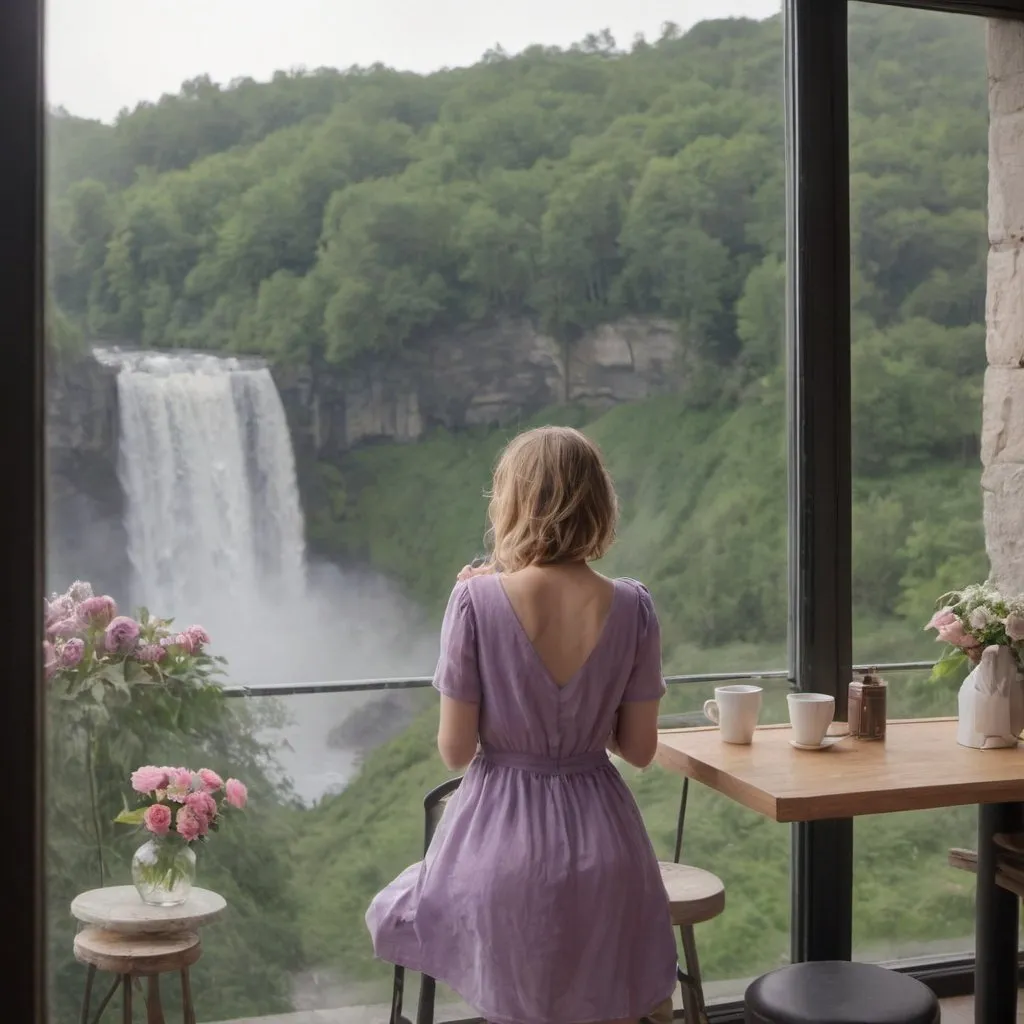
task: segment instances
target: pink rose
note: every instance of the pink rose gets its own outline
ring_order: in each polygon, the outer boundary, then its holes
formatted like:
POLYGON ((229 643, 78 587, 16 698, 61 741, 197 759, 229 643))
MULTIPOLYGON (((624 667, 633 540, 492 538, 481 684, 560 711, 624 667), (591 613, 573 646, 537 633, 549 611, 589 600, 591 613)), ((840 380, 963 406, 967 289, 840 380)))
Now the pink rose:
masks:
POLYGON ((125 616, 118 616, 110 622, 105 631, 105 646, 108 652, 127 652, 133 649, 138 639, 140 631, 139 624, 132 618, 125 616))
POLYGON ((154 804, 147 809, 144 816, 144 824, 147 830, 158 836, 164 836, 169 834, 172 816, 170 808, 162 804, 154 804))
POLYGON ((204 791, 191 793, 186 799, 186 806, 190 808, 203 820, 208 824, 217 816, 218 809, 216 802, 210 794, 204 791))
POLYGON ((78 615, 91 626, 100 627, 107 627, 117 614, 117 605, 111 597, 105 595, 86 598, 79 606, 78 615))
POLYGON ((224 784, 220 776, 212 770, 207 768, 203 768, 198 771, 198 775, 203 787, 206 792, 215 792, 222 788, 224 784))
POLYGON ((925 629, 940 629, 953 623, 957 618, 951 607, 945 607, 936 612, 925 627, 925 629))
POLYGON ((176 830, 186 842, 191 842, 205 834, 207 830, 206 824, 192 808, 186 805, 178 810, 176 818, 176 830))
POLYGON ((74 617, 61 620, 49 627, 47 631, 52 636, 63 638, 71 638, 81 631, 83 625, 74 617))
POLYGON ((199 653, 203 647, 211 642, 210 637, 206 630, 201 625, 192 625, 185 630, 185 634, 190 638, 192 646, 191 653, 199 653))
POLYGON ((135 656, 140 662, 149 663, 157 663, 163 660, 166 656, 166 649, 158 644, 148 644, 139 648, 136 652, 135 656))
POLYGON ((938 639, 943 642, 957 646, 964 646, 963 642, 965 637, 969 635, 960 620, 954 616, 952 621, 944 624, 938 628, 938 639))
POLYGON ((134 791, 141 794, 146 794, 167 788, 169 779, 167 769, 144 765, 131 774, 131 784, 134 791))
POLYGON ((1015 612, 1008 615, 1004 623, 1007 634, 1010 639, 1016 642, 1024 640, 1024 614, 1015 612))
POLYGON ((247 787, 237 779, 229 778, 225 784, 225 799, 232 806, 239 809, 245 808, 247 801, 247 787))
POLYGON ((79 664, 84 656, 85 646, 85 642, 79 638, 70 638, 63 646, 60 651, 60 663, 63 668, 73 668, 79 664))
POLYGON ((168 774, 167 796, 170 801, 177 803, 184 803, 193 786, 192 772, 185 768, 170 768, 166 770, 168 774))

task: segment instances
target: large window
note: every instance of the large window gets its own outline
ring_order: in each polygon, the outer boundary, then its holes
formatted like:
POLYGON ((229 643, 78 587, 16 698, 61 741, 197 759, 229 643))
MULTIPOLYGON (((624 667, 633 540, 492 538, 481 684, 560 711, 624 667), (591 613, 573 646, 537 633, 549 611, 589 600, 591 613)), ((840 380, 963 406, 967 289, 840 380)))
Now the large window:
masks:
MULTIPOLYGON (((936 657, 934 634, 923 631, 940 594, 986 578, 979 449, 982 381, 985 364, 985 304, 987 240, 988 110, 984 22, 953 15, 881 8, 868 3, 849 4, 850 47, 853 466, 853 657, 860 663, 925 661, 936 657)), ((857 956, 890 961, 904 956, 966 952, 974 947, 974 877, 946 865, 948 848, 975 846, 976 814, 972 807, 937 811, 865 817, 855 823, 854 930, 857 956)), ((927 670, 889 676, 892 718, 955 715, 958 677, 932 684, 927 670)))
MULTIPOLYGON (((133 616, 135 607, 206 628, 210 652, 224 656, 225 699, 186 689, 160 716, 139 713, 145 675, 128 680, 131 697, 103 676, 79 692, 77 668, 55 670, 62 697, 51 710, 55 743, 49 867, 54 1007, 69 1020, 82 993, 66 905, 80 890, 127 880, 137 837, 113 822, 138 764, 207 766, 250 782, 251 808, 200 851, 198 882, 227 896, 233 913, 213 931, 195 977, 204 1018, 222 1020, 390 1002, 391 969, 374 960, 362 916, 371 897, 421 853, 423 794, 445 777, 434 750, 436 702, 425 686, 436 656, 437 624, 457 570, 481 551, 489 470, 502 444, 520 427, 552 421, 578 425, 602 444, 620 492, 624 517, 606 571, 644 579, 658 601, 670 677, 786 670, 785 172, 782 27, 775 2, 715 4, 717 19, 665 25, 647 10, 617 13, 609 30, 581 10, 515 27, 495 15, 461 49, 446 32, 427 46, 414 19, 351 39, 328 58, 312 25, 301 55, 263 18, 269 66, 247 52, 233 24, 207 26, 200 56, 186 49, 179 12, 163 26, 182 49, 180 68, 210 71, 179 86, 148 69, 118 64, 115 38, 86 53, 71 43, 83 11, 52 0, 48 205, 50 335, 48 584, 55 594, 84 579, 133 616), (287 72, 299 60, 341 67, 287 72)), ((685 855, 723 874, 736 909, 702 937, 703 964, 712 992, 735 996, 743 979, 784 960, 788 946, 788 833, 703 792, 692 794, 685 855)), ((657 769, 630 776, 658 849, 668 856, 675 836, 681 780, 657 769)), ((710 685, 676 678, 664 710, 697 722, 710 685)), ((786 681, 773 680, 765 718, 784 715, 786 681)), ((451 992, 439 991, 440 1017, 465 1015, 451 992)), ((68 637, 54 633, 55 656, 69 661, 68 637)))
MULTIPOLYGON (((576 424, 601 442, 620 491, 624 518, 606 571, 643 578, 660 606, 669 689, 664 713, 697 724, 716 674, 765 680, 765 721, 783 721, 789 686, 844 691, 851 664, 889 663, 891 717, 953 713, 954 688, 927 682, 932 646, 921 628, 939 591, 986 575, 978 469, 985 275, 986 84, 982 21, 907 6, 1024 16, 1017 0, 879 3, 785 0, 808 17, 786 24, 776 0, 688 4, 680 25, 645 3, 597 13, 565 7, 432 18, 429 6, 361 17, 357 29, 267 2, 236 20, 218 11, 142 5, 129 22, 105 0, 48 0, 45 219, 46 608, 44 630, 46 962, 50 1021, 77 1021, 85 977, 73 954, 72 897, 95 886, 129 883, 140 837, 116 822, 139 766, 209 768, 248 784, 248 806, 199 850, 197 884, 224 894, 232 913, 210 929, 194 982, 200 1019, 226 1021, 389 1003, 392 969, 373 959, 362 916, 371 896, 421 853, 424 793, 444 778, 434 747, 437 707, 429 686, 440 616, 456 569, 481 552, 489 467, 511 433, 542 421, 576 424), (837 12, 849 13, 849 164, 846 168, 845 67, 820 56, 846 51, 837 12), (144 653, 122 669, 102 660, 123 642, 144 653), (107 594, 132 621, 108 626, 107 594)), ((743 980, 814 948, 843 953, 851 904, 855 956, 876 961, 970 952, 972 879, 945 867, 947 847, 973 844, 972 808, 783 828, 692 785, 682 855, 725 879, 730 909, 697 935, 715 1021, 735 1020, 743 980)), ((5 305, 12 399, 0 414, 18 443, 34 431, 31 172, 31 43, 36 0, 0 4, 0 43, 18 41, 3 68, 26 74, 0 106, 12 119, 0 237, 14 289, 5 305)), ((11 679, 28 678, 19 640, 33 631, 21 602, 41 559, 29 542, 36 464, 13 443, 5 454, 22 524, 9 546, 11 679)), ((661 857, 675 844, 681 778, 660 769, 625 773, 661 857)), ((33 771, 32 706, 11 691, 12 780, 33 771)), ((34 864, 28 828, 10 839, 19 861, 34 864)), ((469 1012, 439 990, 438 1021, 469 1012)))

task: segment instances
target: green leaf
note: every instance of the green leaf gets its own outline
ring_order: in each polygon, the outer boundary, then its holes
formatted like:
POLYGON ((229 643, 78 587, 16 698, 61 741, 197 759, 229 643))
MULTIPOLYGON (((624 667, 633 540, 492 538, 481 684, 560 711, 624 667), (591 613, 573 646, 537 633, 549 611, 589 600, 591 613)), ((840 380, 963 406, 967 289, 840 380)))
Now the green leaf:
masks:
POLYGON ((125 810, 118 814, 113 823, 134 826, 138 826, 143 823, 145 814, 147 808, 142 807, 132 810, 125 810))
POLYGON ((963 652, 955 648, 948 648, 934 666, 930 677, 932 681, 938 681, 946 678, 956 673, 962 666, 967 659, 963 652))
POLYGON ((92 684, 91 690, 91 694, 94 700, 98 703, 102 703, 106 692, 105 687, 102 681, 98 680, 92 684))

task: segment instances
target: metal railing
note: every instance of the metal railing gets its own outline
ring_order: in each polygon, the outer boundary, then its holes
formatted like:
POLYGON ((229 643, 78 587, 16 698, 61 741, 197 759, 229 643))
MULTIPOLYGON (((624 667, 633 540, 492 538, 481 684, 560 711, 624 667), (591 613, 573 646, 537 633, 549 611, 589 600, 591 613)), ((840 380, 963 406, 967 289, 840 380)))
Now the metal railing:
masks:
MULTIPOLYGON (((223 687, 225 695, 232 697, 272 697, 424 689, 432 685, 432 676, 411 676, 392 678, 379 678, 298 683, 231 685, 223 687)), ((793 682, 789 672, 783 669, 774 670, 749 670, 729 672, 670 675, 665 677, 666 684, 673 686, 721 683, 742 680, 785 680, 793 682)), ((929 660, 887 663, 873 663, 854 666, 854 672, 874 671, 894 673, 898 672, 931 670, 934 663, 929 660)))

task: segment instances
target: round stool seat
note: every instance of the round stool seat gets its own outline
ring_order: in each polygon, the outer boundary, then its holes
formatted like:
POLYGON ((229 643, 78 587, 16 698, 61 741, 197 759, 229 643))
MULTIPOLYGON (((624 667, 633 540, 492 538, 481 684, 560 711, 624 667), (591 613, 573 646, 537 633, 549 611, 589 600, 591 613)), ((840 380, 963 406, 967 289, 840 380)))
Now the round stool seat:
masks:
POLYGON ((939 1024, 940 1008, 936 996, 920 981, 877 966, 847 962, 812 962, 792 965, 764 975, 749 986, 745 995, 746 1021, 750 1024, 939 1024))
POLYGON ((725 888, 723 882, 712 873, 692 866, 667 862, 659 862, 661 877, 669 898, 672 924, 676 926, 694 925, 711 919, 721 914, 725 906, 725 888))
POLYGON ((156 975, 161 973, 181 971, 197 962, 201 954, 201 944, 197 933, 185 933, 167 937, 125 935, 87 926, 75 936, 74 955, 78 961, 106 972, 123 975, 156 975))

